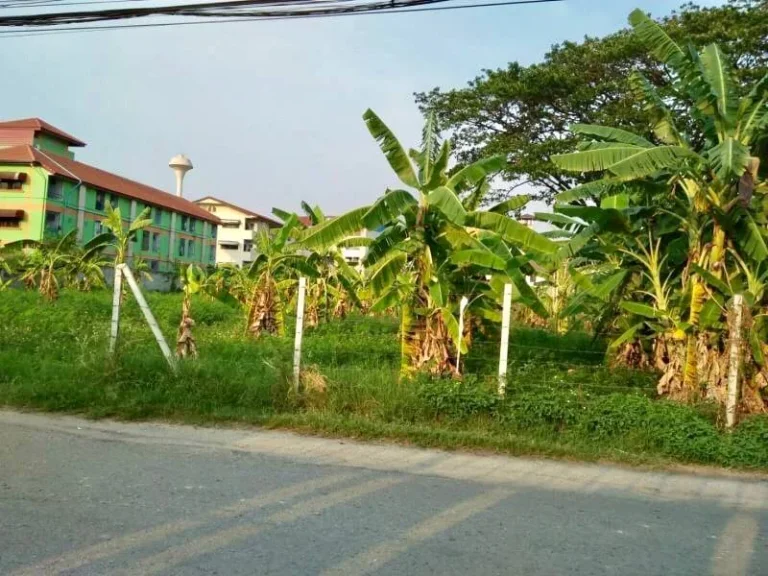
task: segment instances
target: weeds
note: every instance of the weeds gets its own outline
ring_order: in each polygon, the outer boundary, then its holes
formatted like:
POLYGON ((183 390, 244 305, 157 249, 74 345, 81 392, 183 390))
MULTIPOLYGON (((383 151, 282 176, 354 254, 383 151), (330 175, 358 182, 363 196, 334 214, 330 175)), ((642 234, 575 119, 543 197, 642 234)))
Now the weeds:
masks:
MULTIPOLYGON (((10 290, 0 294, 0 405, 80 413, 96 417, 161 418, 200 422, 239 421, 363 437, 391 437, 429 446, 493 449, 508 452, 638 462, 673 461, 768 469, 768 417, 750 417, 730 435, 719 430, 718 409, 709 405, 687 406, 654 399, 655 373, 609 368, 602 364, 604 345, 578 333, 559 336, 531 329, 514 330, 511 339, 508 391, 506 399, 497 398, 495 374, 499 356, 492 341, 477 340, 467 356, 463 380, 422 377, 400 382, 397 322, 389 318, 353 317, 307 330, 302 363, 312 369, 302 381, 313 391, 299 399, 291 393, 292 339, 266 336, 255 341, 242 338, 242 312, 219 302, 196 297, 193 302, 200 359, 181 362, 177 375, 169 371, 134 302, 126 300, 117 357, 111 359, 106 352, 111 308, 109 294, 62 291, 59 300, 49 305, 36 293, 10 290)), ((148 301, 166 336, 172 337, 181 314, 180 295, 152 294, 148 301)))

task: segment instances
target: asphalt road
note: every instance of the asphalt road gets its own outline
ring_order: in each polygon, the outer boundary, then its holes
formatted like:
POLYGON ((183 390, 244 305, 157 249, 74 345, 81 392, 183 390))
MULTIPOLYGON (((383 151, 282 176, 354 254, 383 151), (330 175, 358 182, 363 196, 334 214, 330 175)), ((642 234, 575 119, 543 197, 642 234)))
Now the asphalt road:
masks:
POLYGON ((427 575, 698 575, 768 575, 768 485, 762 480, 674 474, 532 460, 476 456, 300 437, 285 433, 83 421, 0 411, 0 574, 16 576, 53 574, 182 575, 427 575))

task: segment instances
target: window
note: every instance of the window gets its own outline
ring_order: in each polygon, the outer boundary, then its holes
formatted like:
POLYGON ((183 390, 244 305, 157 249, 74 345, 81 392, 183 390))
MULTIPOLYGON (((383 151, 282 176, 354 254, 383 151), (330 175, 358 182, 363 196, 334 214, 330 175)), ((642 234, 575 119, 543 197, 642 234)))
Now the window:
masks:
POLYGON ((243 250, 246 252, 251 252, 253 247, 253 241, 251 240, 244 240, 243 245, 243 250))
POLYGON ((150 271, 156 273, 159 271, 159 261, 155 260, 150 260, 149 263, 150 271))
POLYGON ((144 251, 148 251, 150 247, 150 234, 148 231, 144 230, 145 231, 140 232, 142 236, 142 240, 141 249, 144 251))
POLYGON ((97 236, 103 233, 104 233, 104 227, 102 221, 95 221, 94 224, 94 236, 97 236))
POLYGON ((187 231, 189 226, 189 218, 186 216, 182 216, 181 219, 181 230, 183 231, 187 231))
POLYGON ((211 236, 214 240, 217 236, 217 226, 214 224, 212 224, 211 227, 211 236))
POLYGON ((189 231, 192 233, 196 233, 197 227, 197 220, 193 218, 190 219, 189 227, 189 231))
POLYGON ((222 226, 225 228, 234 229, 239 229, 240 227, 240 221, 236 220, 230 220, 222 222, 222 226))
POLYGON ((152 248, 151 248, 153 252, 159 252, 160 249, 159 244, 159 233, 152 233, 152 242, 151 244, 152 248))
POLYGON ((45 228, 50 231, 57 232, 55 233, 61 232, 61 213, 56 212, 46 211, 45 216, 45 228))
POLYGON ((195 244, 193 240, 188 240, 187 243, 187 256, 191 258, 195 257, 195 244))
POLYGON ((185 244, 185 239, 180 239, 179 244, 179 251, 178 255, 181 257, 185 257, 185 248, 186 242, 185 244))
POLYGON ((103 211, 105 207, 105 193, 103 192, 96 192, 96 196, 95 209, 101 211, 103 211))
POLYGON ((216 213, 216 207, 212 205, 206 205, 205 208, 208 211, 212 213, 216 213))
POLYGON ((209 260, 210 262, 214 262, 215 260, 215 246, 211 245, 209 248, 209 260))
POLYGON ((24 210, 0 210, 0 228, 19 228, 21 221, 24 217, 24 210))
POLYGON ((58 179, 50 178, 48 184, 48 197, 54 199, 62 199, 64 195, 63 192, 63 181, 58 179))
POLYGON ((110 199, 109 201, 112 208, 113 209, 117 209, 119 205, 118 197, 115 195, 110 195, 110 199))
POLYGON ((153 221, 155 225, 161 225, 162 221, 162 210, 158 208, 154 208, 156 209, 153 209, 153 221))
POLYGON ((18 190, 22 189, 22 184, 27 180, 27 174, 22 172, 12 173, 14 172, 0 172, 0 190, 18 190))

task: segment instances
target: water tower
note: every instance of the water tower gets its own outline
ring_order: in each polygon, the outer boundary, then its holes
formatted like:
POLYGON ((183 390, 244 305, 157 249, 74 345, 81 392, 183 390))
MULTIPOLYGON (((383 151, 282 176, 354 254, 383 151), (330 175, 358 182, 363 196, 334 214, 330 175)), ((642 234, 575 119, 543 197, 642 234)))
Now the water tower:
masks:
POLYGON ((183 180, 185 175, 189 170, 193 169, 193 164, 185 155, 181 154, 173 157, 169 162, 169 167, 174 171, 176 178, 176 195, 182 198, 183 192, 183 180))

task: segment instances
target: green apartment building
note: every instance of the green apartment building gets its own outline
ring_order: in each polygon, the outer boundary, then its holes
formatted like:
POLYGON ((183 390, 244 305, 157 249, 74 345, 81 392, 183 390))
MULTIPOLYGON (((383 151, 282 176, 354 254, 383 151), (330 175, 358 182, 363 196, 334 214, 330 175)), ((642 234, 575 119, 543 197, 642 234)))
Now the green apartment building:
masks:
POLYGON ((215 264, 218 217, 183 198, 119 176, 75 160, 73 148, 84 147, 85 143, 40 119, 33 118, 0 123, 0 244, 25 239, 39 240, 62 235, 76 229, 79 242, 86 242, 103 231, 102 224, 107 204, 120 208, 126 224, 148 206, 151 210, 152 226, 140 231, 130 248, 131 256, 139 256, 146 260, 154 273, 172 273, 175 263, 194 263, 205 266, 215 264))

